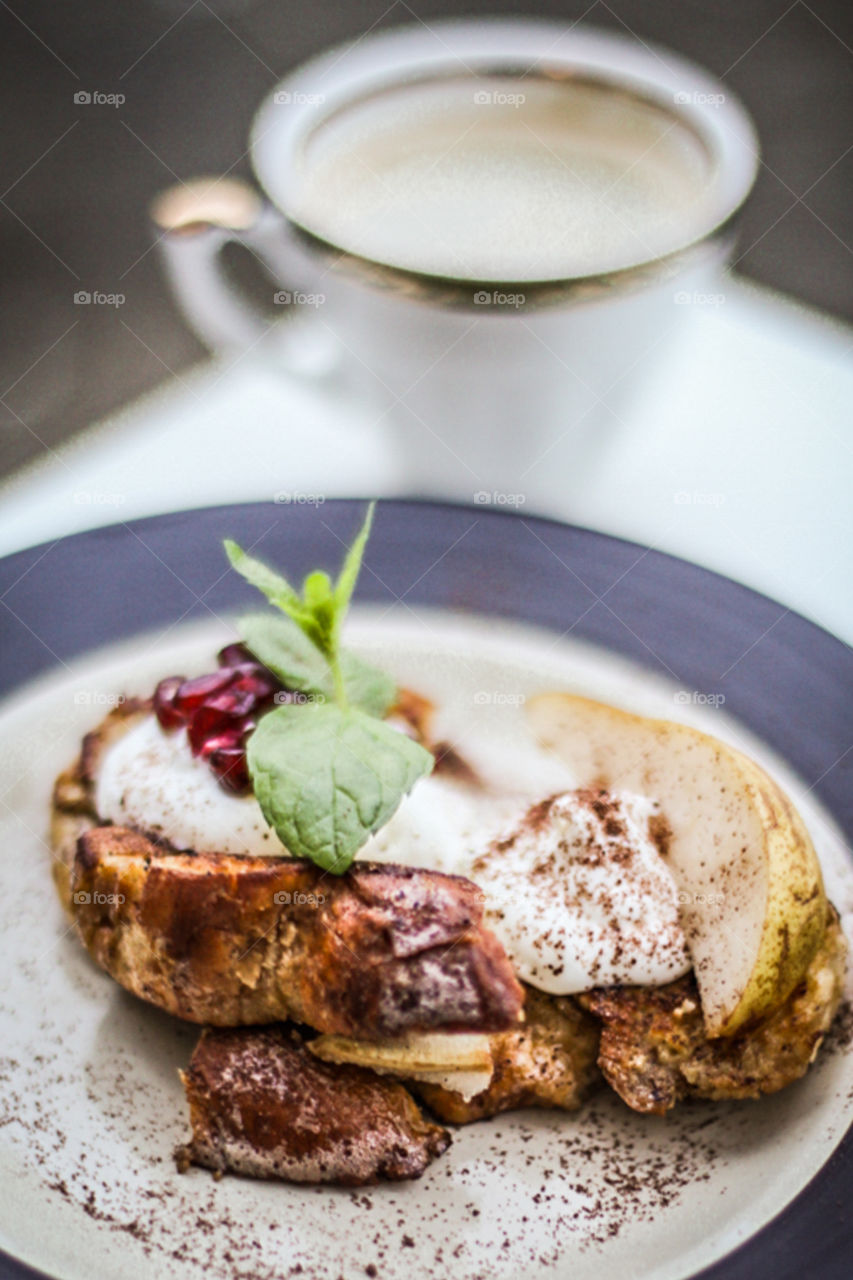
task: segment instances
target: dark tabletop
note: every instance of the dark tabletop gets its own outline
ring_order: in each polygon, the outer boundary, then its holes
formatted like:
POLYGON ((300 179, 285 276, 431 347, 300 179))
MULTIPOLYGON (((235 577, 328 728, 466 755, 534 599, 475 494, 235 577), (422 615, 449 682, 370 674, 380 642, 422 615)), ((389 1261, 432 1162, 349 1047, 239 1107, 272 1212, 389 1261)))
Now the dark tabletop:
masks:
POLYGON ((850 199, 853 35, 848 0, 544 0, 534 4, 513 0, 418 0, 416 8, 403 0, 144 0, 118 4, 113 0, 0 0, 0 90, 4 143, 0 167, 0 320, 5 338, 0 346, 0 473, 40 456, 86 424, 204 357, 203 350, 175 311, 154 252, 145 208, 153 195, 176 179, 227 170, 247 176, 246 131, 257 103, 289 68, 329 43, 355 37, 371 28, 450 15, 522 12, 624 30, 658 41, 705 64, 742 96, 757 121, 765 162, 744 220, 737 266, 746 274, 838 315, 852 316, 850 199), (81 289, 125 294, 120 308, 74 305, 74 292, 81 289), (79 90, 125 94, 120 108, 74 104, 79 90))

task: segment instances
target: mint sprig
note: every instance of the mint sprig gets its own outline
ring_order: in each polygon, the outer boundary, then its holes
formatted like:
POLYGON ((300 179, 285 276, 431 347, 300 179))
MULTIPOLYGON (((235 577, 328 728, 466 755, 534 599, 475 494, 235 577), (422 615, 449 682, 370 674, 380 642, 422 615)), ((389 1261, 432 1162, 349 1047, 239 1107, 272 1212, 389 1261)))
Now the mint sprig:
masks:
POLYGON ((388 675, 341 648, 341 632, 360 570, 376 503, 372 503, 359 533, 349 549, 336 583, 323 571, 314 571, 304 579, 301 594, 282 576, 228 540, 224 544, 231 565, 286 616, 252 614, 240 622, 241 637, 254 656, 276 674, 286 688, 313 695, 314 701, 280 706, 265 715, 248 741, 247 757, 252 786, 265 818, 292 855, 307 858, 335 874, 343 874, 369 836, 389 820, 412 785, 434 767, 431 753, 380 719, 396 698, 396 686, 388 675))
POLYGON ((387 822, 415 782, 432 768, 433 757, 417 743, 384 722, 354 707, 343 710, 335 704, 285 705, 263 717, 248 743, 247 758, 255 794, 265 817, 289 852, 308 858, 331 873, 340 874, 347 869, 368 837, 387 822))
MULTIPOLYGON (((253 655, 277 676, 285 688, 309 695, 320 701, 335 701, 335 681, 328 660, 292 619, 275 616, 272 612, 250 614, 240 619, 238 629, 244 642, 253 655)), ((396 683, 389 675, 344 649, 340 649, 338 659, 348 702, 372 715, 382 717, 397 698, 396 683)))

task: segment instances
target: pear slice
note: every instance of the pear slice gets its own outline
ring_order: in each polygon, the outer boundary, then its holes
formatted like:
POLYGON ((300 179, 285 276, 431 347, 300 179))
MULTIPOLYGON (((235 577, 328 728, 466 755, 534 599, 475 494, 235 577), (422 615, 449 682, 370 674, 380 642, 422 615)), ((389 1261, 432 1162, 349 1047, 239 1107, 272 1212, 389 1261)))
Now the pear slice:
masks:
POLYGON ((309 1043, 308 1047, 315 1055, 328 1062, 353 1064, 366 1067, 376 1072, 442 1086, 468 1100, 488 1088, 493 1074, 493 1061, 489 1037, 481 1034, 431 1032, 427 1033, 412 1033, 398 1039, 370 1042, 329 1034, 322 1035, 309 1043))
POLYGON ((314 1054, 328 1062, 354 1064, 399 1074, 414 1074, 427 1071, 492 1071, 492 1058, 489 1037, 481 1034, 428 1032, 424 1033, 411 1033, 400 1038, 375 1041, 362 1041, 338 1035, 324 1034, 309 1042, 309 1047, 314 1054))
POLYGON ((659 800, 667 824, 666 857, 679 891, 680 914, 701 997, 706 1032, 709 1037, 728 1036, 758 1020, 784 1000, 802 978, 821 941, 828 911, 819 863, 805 825, 788 797, 757 764, 729 745, 681 723, 649 719, 575 695, 549 692, 528 701, 527 712, 534 735, 574 771, 578 785, 639 793, 659 800))

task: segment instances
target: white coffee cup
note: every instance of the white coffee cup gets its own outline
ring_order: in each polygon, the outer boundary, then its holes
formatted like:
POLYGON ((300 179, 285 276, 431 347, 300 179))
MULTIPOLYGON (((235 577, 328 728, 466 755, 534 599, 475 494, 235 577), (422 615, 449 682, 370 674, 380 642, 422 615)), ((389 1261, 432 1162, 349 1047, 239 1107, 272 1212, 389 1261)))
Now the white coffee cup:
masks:
POLYGON ((626 411, 626 405, 687 314, 683 303, 718 296, 737 214, 755 179, 759 149, 750 118, 727 90, 695 64, 627 37, 567 29, 549 22, 498 20, 441 22, 376 34, 314 59, 287 76, 261 106, 251 132, 252 160, 264 197, 229 179, 197 181, 166 193, 153 209, 171 278, 190 322, 210 347, 237 350, 271 343, 302 376, 335 379, 338 390, 392 424, 414 491, 470 499, 480 493, 526 493, 534 506, 553 506, 564 475, 626 411), (230 239, 249 247, 270 271, 286 323, 273 326, 232 289, 221 269, 221 250, 230 239))

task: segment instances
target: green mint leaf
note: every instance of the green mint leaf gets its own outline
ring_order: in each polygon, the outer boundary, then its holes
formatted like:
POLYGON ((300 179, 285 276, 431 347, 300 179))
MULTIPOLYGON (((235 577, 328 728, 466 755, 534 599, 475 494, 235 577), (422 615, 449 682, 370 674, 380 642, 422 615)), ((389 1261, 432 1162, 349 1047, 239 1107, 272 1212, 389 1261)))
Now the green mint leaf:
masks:
MULTIPOLYGON (((224 546, 232 567, 263 593, 272 604, 281 610, 299 626, 312 643, 330 662, 333 670, 337 670, 338 648, 341 629, 356 584, 372 523, 375 506, 374 502, 369 505, 363 525, 346 555, 338 580, 334 585, 327 573, 320 571, 311 572, 304 581, 301 596, 284 577, 247 553, 234 541, 225 539, 224 546)), ((345 698, 339 685, 340 698, 345 698)))
POLYGON ((382 718, 397 699, 397 684, 391 676, 348 651, 343 651, 340 656, 340 664, 347 696, 352 705, 375 717, 382 718))
POLYGON ((328 575, 322 571, 315 571, 307 576, 303 585, 303 595, 305 607, 310 613, 312 621, 311 629, 305 628, 306 632, 323 654, 330 658, 334 653, 336 646, 336 604, 331 581, 328 575))
POLYGON ((376 504, 374 500, 369 506, 365 519, 360 530, 348 551, 334 589, 334 593, 338 617, 338 625, 340 625, 347 611, 360 570, 365 549, 371 530, 376 504))
POLYGON ((386 823, 417 780, 431 771, 434 759, 429 752, 403 734, 354 707, 346 709, 328 703, 305 706, 283 705, 264 716, 248 742, 248 764, 255 795, 267 820, 291 855, 307 858, 336 875, 345 872, 368 837, 386 823))
POLYGON ((296 591, 283 576, 270 569, 264 564, 244 551, 236 542, 226 538, 223 544, 230 563, 235 570, 266 596, 270 603, 282 610, 304 629, 306 623, 310 625, 312 621, 312 615, 296 591))
POLYGON ((323 691, 331 677, 328 662, 298 625, 287 618, 260 613, 242 617, 238 625, 238 633, 253 655, 276 675, 286 688, 306 693, 319 694, 323 691))
MULTIPOLYGON (((287 688, 334 701, 334 682, 329 663, 297 625, 285 618, 270 614, 253 614, 240 619, 239 634, 255 657, 272 671, 287 688)), ((340 654, 340 663, 347 695, 351 704, 377 717, 382 717, 397 698, 396 683, 389 675, 347 651, 340 654)))

